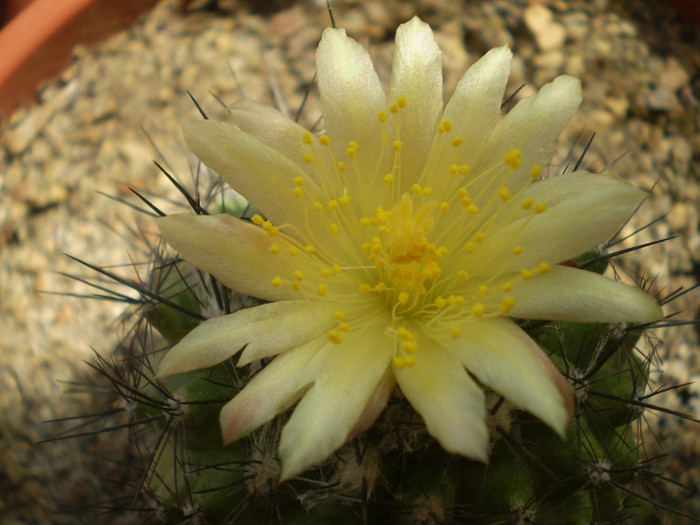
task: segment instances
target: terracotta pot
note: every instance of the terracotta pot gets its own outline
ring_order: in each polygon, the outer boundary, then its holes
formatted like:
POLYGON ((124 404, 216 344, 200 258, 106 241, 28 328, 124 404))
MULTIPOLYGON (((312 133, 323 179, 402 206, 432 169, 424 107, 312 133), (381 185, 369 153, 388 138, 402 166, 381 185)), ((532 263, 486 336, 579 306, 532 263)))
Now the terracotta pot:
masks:
POLYGON ((37 86, 43 81, 60 72, 69 62, 72 49, 78 44, 88 44, 96 42, 129 25, 139 13, 153 6, 158 0, 35 0, 28 5, 0 31, 0 116, 8 116, 20 101, 34 101, 37 86))

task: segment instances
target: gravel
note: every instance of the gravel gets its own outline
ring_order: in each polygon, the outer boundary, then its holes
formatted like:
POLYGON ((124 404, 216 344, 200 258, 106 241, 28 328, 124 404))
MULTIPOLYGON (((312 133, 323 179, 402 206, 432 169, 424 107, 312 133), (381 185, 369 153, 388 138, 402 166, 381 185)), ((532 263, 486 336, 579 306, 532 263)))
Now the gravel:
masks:
MULTIPOLYGON (((99 265, 126 265, 116 270, 133 276, 129 262, 148 260, 142 239, 154 239, 149 218, 99 193, 135 202, 128 188, 176 199, 172 189, 151 162, 161 158, 187 182, 195 164, 182 145, 176 122, 199 116, 186 93, 188 89, 212 117, 225 115, 211 91, 228 104, 244 96, 288 109, 293 115, 314 75, 314 49, 329 18, 323 2, 269 2, 263 12, 251 12, 249 4, 232 1, 186 3, 164 0, 138 23, 93 49, 76 48, 74 64, 40 90, 38 104, 18 110, 0 129, 0 351, 0 513, 9 524, 88 522, 87 514, 60 510, 111 499, 113 488, 107 479, 122 480, 123 470, 101 458, 118 449, 124 436, 113 433, 37 446, 36 442, 69 429, 69 424, 42 422, 115 407, 109 395, 65 394, 76 383, 97 381, 83 361, 94 361, 93 349, 107 357, 128 328, 120 319, 124 304, 54 294, 94 294, 85 283, 65 278, 60 273, 90 275, 69 254, 99 265)), ((445 55, 445 90, 450 93, 466 67, 492 46, 509 43, 516 54, 508 91, 521 98, 562 72, 581 77, 584 87, 584 104, 560 142, 557 159, 578 158, 591 132, 597 133, 583 164, 593 172, 608 169, 652 194, 623 232, 630 233, 671 211, 621 247, 676 235, 676 239, 627 255, 623 270, 652 279, 651 290, 663 297, 679 287, 694 287, 700 273, 699 205, 700 201, 700 124, 697 98, 700 94, 700 43, 697 28, 685 26, 662 4, 648 1, 504 0, 462 2, 389 0, 385 1, 338 1, 334 8, 335 21, 363 44, 370 44, 382 80, 388 80, 394 28, 417 13, 432 26, 445 55)), ((656 353, 660 365, 653 388, 696 381, 682 393, 673 390, 648 401, 700 417, 698 338, 692 326, 655 329, 652 335, 665 342, 656 353)), ((691 488, 691 493, 669 487, 672 504, 693 513, 691 498, 700 485, 698 425, 656 412, 646 418, 650 455, 668 451, 667 475, 691 488)), ((699 317, 697 294, 691 291, 665 308, 680 321, 699 317)), ((320 115, 315 88, 301 122, 310 127, 320 115)), ((166 211, 176 206, 159 199, 166 211)))

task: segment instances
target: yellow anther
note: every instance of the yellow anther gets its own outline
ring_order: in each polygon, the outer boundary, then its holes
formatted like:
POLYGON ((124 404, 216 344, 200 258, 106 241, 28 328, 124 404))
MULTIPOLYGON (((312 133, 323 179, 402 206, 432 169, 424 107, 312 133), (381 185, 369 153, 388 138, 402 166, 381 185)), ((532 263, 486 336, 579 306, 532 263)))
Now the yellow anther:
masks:
POLYGON ((290 256, 294 256, 298 255, 298 249, 295 247, 294 246, 290 246, 288 250, 288 252, 290 256))
POLYGON ((415 365, 415 359, 414 357, 409 355, 409 356, 404 357, 405 365, 410 367, 415 365))
POLYGON ((283 283, 283 281, 280 276, 275 276, 271 281, 271 285, 274 287, 278 287, 282 285, 283 283))
POLYGON ((521 255, 523 252, 523 247, 521 246, 514 246, 512 251, 515 256, 521 255))
POLYGON ((405 359, 401 357, 394 357, 393 362, 394 366, 398 369, 402 369, 406 367, 405 359))
POLYGON ((417 344, 413 341, 406 341, 401 344, 403 350, 408 353, 415 353, 417 350, 417 344))
POLYGON ((479 232, 475 235, 474 239, 476 243, 481 243, 485 238, 485 234, 481 232, 479 232))
POLYGON ((409 294, 406 292, 400 292, 398 295, 398 301, 401 305, 405 305, 407 302, 409 298, 409 294))
POLYGON ((396 140, 392 142, 392 147, 395 152, 401 151, 402 147, 402 143, 400 140, 396 140))
POLYGON ((449 252, 449 251, 446 246, 442 246, 436 250, 435 254, 440 258, 446 256, 449 252))
POLYGON ((519 148, 514 148, 509 151, 504 157, 504 163, 511 167, 514 171, 515 170, 519 169, 522 163, 522 152, 519 148))
POLYGON ((269 221, 265 221, 262 226, 265 231, 272 237, 276 237, 278 235, 279 229, 271 224, 269 221))
POLYGON ((263 218, 258 214, 256 214, 251 217, 251 222, 255 223, 253 224, 261 225, 265 222, 263 218))
POLYGON ((444 120, 441 120, 438 126, 438 132, 441 134, 448 132, 452 130, 452 123, 451 121, 447 119, 442 119, 444 120))
POLYGON ((340 323, 338 326, 338 330, 345 333, 349 332, 351 328, 349 324, 345 323, 340 323))
POLYGON ((340 265, 336 263, 332 265, 332 272, 337 275, 338 274, 340 273, 342 269, 340 265))
POLYGON ((397 100, 397 103, 400 108, 402 108, 406 107, 407 103, 407 101, 406 97, 402 95, 403 96, 399 96, 397 100))
POLYGON ((303 191, 301 187, 297 186, 298 187, 295 187, 293 191, 293 195, 298 198, 301 198, 303 195, 303 191))
POLYGON ((469 214, 474 215, 477 213, 478 213, 478 207, 472 204, 471 204, 467 206, 467 210, 469 214))
POLYGON ((418 184, 413 184, 411 187, 412 192, 416 195, 418 196, 422 195, 423 191, 423 188, 418 184))
POLYGON ((469 275, 466 271, 462 270, 461 270, 459 271, 458 271, 457 275, 460 280, 465 281, 469 279, 469 275))
POLYGON ((307 153, 302 156, 304 163, 312 163, 313 159, 313 157, 311 153, 307 153))
MULTIPOLYGON (((367 227, 365 226, 369 226, 372 224, 372 220, 371 219, 366 217, 362 217, 359 221, 360 226, 367 227)), ((363 246, 364 247, 365 245, 369 245, 369 243, 364 243, 363 246)))
POLYGON ((534 179, 539 178, 542 172, 542 165, 536 164, 531 168, 530 173, 530 177, 534 179))
POLYGON ((344 173, 347 169, 347 163, 344 161, 338 161, 337 165, 338 169, 341 173, 344 173))
POLYGON ((335 223, 332 223, 329 227, 329 231, 332 235, 336 235, 337 234, 339 230, 339 226, 335 223))
POLYGON ((321 212, 325 209, 324 208, 323 204, 317 201, 313 203, 313 206, 316 211, 321 212))
POLYGON ((385 225, 381 225, 378 229, 380 230, 378 231, 384 234, 388 234, 390 231, 390 229, 385 225))
POLYGON ((314 246, 312 245, 308 245, 304 247, 304 252, 309 255, 313 255, 314 254, 316 250, 314 246))
POLYGON ((385 110, 381 110, 378 115, 378 120, 381 122, 386 122, 386 121, 388 117, 387 113, 385 110))
POLYGON ((294 277, 299 281, 302 281, 304 278, 304 274, 302 270, 295 270, 293 273, 294 277))
POLYGON ((544 203, 537 203, 535 206, 535 213, 538 214, 545 213, 543 212, 547 211, 547 205, 544 203))
POLYGON ((428 196, 433 194, 433 190, 434 191, 432 187, 426 187, 423 189, 423 193, 428 196))
POLYGON ((532 198, 527 198, 522 201, 521 206, 522 209, 529 209, 533 206, 534 202, 534 199, 532 198))
POLYGON ((389 107, 389 111, 393 114, 394 114, 398 113, 399 109, 399 107, 397 103, 391 103, 389 107))
POLYGON ((302 139, 305 144, 310 145, 312 144, 312 136, 310 132, 308 131, 306 131, 303 135, 302 139))
POLYGON ((507 292, 509 292, 513 290, 513 284, 509 282, 505 282, 502 287, 502 291, 507 292))
POLYGON ((356 150, 351 148, 348 148, 346 151, 346 156, 351 159, 357 158, 356 157, 356 150))
POLYGON ((413 333, 412 333, 408 330, 402 327, 397 331, 397 335, 399 339, 401 339, 405 341, 414 341, 415 337, 413 333))
POLYGON ((331 272, 327 269, 322 269, 320 272, 320 274, 321 278, 326 279, 327 279, 331 276, 331 272))
POLYGON ((279 246, 276 244, 272 244, 269 248, 269 252, 272 254, 278 254, 280 250, 279 246))
POLYGON ((464 306, 466 299, 462 296, 457 295, 459 296, 454 296, 453 295, 451 304, 455 306, 464 306))
POLYGON ((461 175, 467 175, 469 174, 470 168, 466 165, 460 165, 458 169, 458 173, 461 175))
POLYGON ((369 293, 371 288, 370 287, 368 284, 360 284, 359 287, 359 292, 365 294, 369 293))
POLYGON ((449 209, 449 204, 446 202, 442 202, 439 207, 439 208, 442 213, 446 213, 449 209))
POLYGON ((508 296, 504 298, 499 307, 500 312, 504 314, 505 314, 509 313, 516 304, 515 298, 508 296))
POLYGON ((350 141, 348 144, 348 148, 356 150, 360 148, 359 147, 358 143, 354 141, 350 141))
POLYGON ((531 271, 526 269, 521 269, 521 275, 523 279, 528 280, 526 279, 531 279, 534 275, 535 274, 531 271))
POLYGON ((329 135, 322 135, 319 137, 319 141, 322 145, 326 146, 330 145, 330 138, 327 136, 329 135))
POLYGON ((341 343, 343 338, 342 333, 334 329, 327 333, 329 340, 335 344, 339 344, 341 343))
POLYGON ((390 174, 386 174, 383 178, 383 180, 385 184, 389 184, 393 182, 393 174, 389 173, 390 174))
POLYGON ((336 210, 338 207, 338 202, 336 199, 331 199, 327 205, 327 208, 330 210, 336 210))
POLYGON ((441 308, 445 307, 446 303, 446 301, 445 299, 441 297, 437 297, 434 301, 434 302, 438 308, 441 308))
POLYGON ((342 195, 338 200, 342 205, 347 206, 350 202, 350 197, 346 195, 342 195))
POLYGON ((463 144, 464 140, 462 137, 456 137, 452 139, 451 143, 454 147, 458 147, 463 144))
POLYGON ((458 326, 453 326, 451 329, 451 331, 452 337, 456 339, 460 337, 461 333, 461 328, 458 326))
POLYGON ((380 293, 384 292, 387 288, 386 284, 383 282, 378 282, 374 287, 374 291, 380 293))
POLYGON ((480 317, 484 315, 485 311, 485 306, 481 303, 477 303, 471 308, 470 312, 473 316, 478 317, 480 317))
POLYGON ((477 291, 478 295, 483 296, 485 296, 488 292, 489 291, 488 286, 484 285, 480 285, 477 291))
POLYGON ((319 296, 324 296, 328 293, 328 289, 327 285, 323 284, 319 284, 317 288, 317 292, 319 296))
POLYGON ((334 319, 340 322, 344 322, 346 318, 344 313, 341 311, 335 311, 334 314, 334 319))
POLYGON ((449 172, 451 175, 455 175, 459 173, 459 166, 456 164, 454 164, 449 167, 449 172))
POLYGON ((301 286, 301 283, 297 281, 293 281, 291 282, 290 283, 290 287, 292 290, 296 292, 300 290, 301 286))
POLYGON ((474 242, 473 242, 470 241, 465 244, 465 249, 467 253, 473 253, 475 250, 476 246, 474 242))
POLYGON ((500 198, 504 201, 508 201, 511 197, 510 193, 508 189, 504 187, 501 187, 498 191, 500 198))
POLYGON ((549 272, 551 268, 549 264, 545 262, 541 262, 538 268, 539 273, 543 275, 549 272))
POLYGON ((303 177, 299 176, 295 177, 291 180, 298 186, 302 186, 304 181, 303 182, 303 177))
POLYGON ((468 192, 465 187, 464 189, 463 187, 457 190, 457 193, 460 198, 468 198, 469 196, 468 192))

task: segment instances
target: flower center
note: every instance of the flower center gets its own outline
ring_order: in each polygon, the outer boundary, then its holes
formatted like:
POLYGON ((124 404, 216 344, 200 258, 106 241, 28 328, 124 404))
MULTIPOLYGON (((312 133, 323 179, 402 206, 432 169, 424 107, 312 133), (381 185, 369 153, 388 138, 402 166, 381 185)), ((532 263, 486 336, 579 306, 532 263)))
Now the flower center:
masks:
POLYGON ((529 268, 513 264, 528 247, 518 243, 521 231, 533 217, 546 211, 548 206, 522 194, 540 176, 541 165, 531 166, 527 183, 508 186, 512 175, 522 167, 522 152, 514 147, 499 161, 471 175, 460 151, 465 141, 453 131, 450 120, 439 121, 435 140, 417 183, 406 180, 401 135, 401 110, 407 106, 406 97, 400 97, 377 117, 383 128, 380 144, 370 145, 365 153, 355 141, 334 148, 328 135, 313 136, 308 131, 303 134, 303 163, 307 174, 294 176, 291 181, 292 206, 299 206, 299 222, 276 226, 257 214, 250 219, 268 233, 270 240, 269 253, 286 261, 287 275, 276 275, 269 284, 274 287, 287 286, 297 295, 327 301, 337 324, 327 334, 331 342, 341 345, 346 335, 388 314, 386 334, 394 340, 394 365, 398 368, 415 365, 418 340, 417 326, 427 338, 460 337, 464 319, 508 315, 517 303, 510 293, 519 282, 549 272, 548 262, 529 268), (508 226, 518 221, 518 229, 508 226))

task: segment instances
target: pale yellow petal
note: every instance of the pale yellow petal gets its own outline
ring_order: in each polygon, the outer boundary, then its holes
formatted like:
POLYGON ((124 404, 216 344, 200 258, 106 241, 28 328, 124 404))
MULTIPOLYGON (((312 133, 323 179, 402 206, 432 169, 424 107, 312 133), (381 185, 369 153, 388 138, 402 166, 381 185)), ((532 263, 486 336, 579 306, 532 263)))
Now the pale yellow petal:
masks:
POLYGON ((546 161, 551 155, 543 150, 560 135, 577 110, 582 100, 580 81, 573 77, 563 75, 541 88, 536 95, 521 100, 494 128, 480 157, 472 168, 471 173, 476 174, 493 166, 503 166, 503 158, 513 147, 522 150, 522 167, 510 177, 508 186, 514 194, 528 179, 532 165, 546 161))
POLYGON ((230 401, 222 408, 220 419, 223 441, 225 445, 240 439, 292 406, 300 397, 313 380, 308 371, 308 364, 324 346, 331 344, 326 337, 322 336, 281 354, 268 364, 230 401))
POLYGON ((357 159, 360 173, 367 177, 367 185, 372 184, 375 167, 380 152, 382 131, 378 117, 379 112, 386 109, 386 98, 368 53, 360 44, 347 36, 344 29, 327 28, 324 32, 317 50, 316 60, 318 76, 318 84, 326 130, 332 141, 331 146, 338 160, 346 160, 345 152, 350 141, 356 142, 359 146, 357 159))
POLYGON ((293 199, 294 177, 303 176, 307 174, 294 162, 281 153, 250 135, 227 123, 203 120, 182 123, 181 127, 188 146, 206 165, 218 174, 235 190, 242 195, 276 225, 287 223, 298 223, 304 220, 301 206, 290 206, 289 201, 293 199))
POLYGON ((486 142, 489 135, 499 121, 501 113, 501 106, 510 71, 512 53, 506 45, 489 51, 469 68, 458 84, 445 109, 444 118, 452 122, 452 134, 448 137, 460 137, 465 141, 460 147, 460 158, 468 165, 473 165, 486 142))
POLYGON ((436 439, 446 451, 484 462, 488 462, 488 433, 485 423, 486 414, 484 394, 481 389, 469 376, 461 363, 446 349, 427 339, 419 342, 419 349, 415 356, 415 365, 395 370, 396 378, 403 393, 417 412, 422 416, 428 432, 436 439))
MULTIPOLYGON (((266 232, 259 227, 227 215, 199 216, 187 214, 178 214, 158 218, 157 223, 167 243, 174 249, 188 262, 200 270, 210 273, 223 284, 232 290, 266 300, 293 299, 293 292, 286 286, 272 287, 271 280, 279 275, 289 275, 297 268, 285 259, 272 255, 269 251, 272 241, 266 232)), ((287 247, 284 241, 278 237, 275 241, 283 247, 287 247)))
POLYGON ((374 424, 376 420, 386 407, 393 390, 396 384, 396 380, 391 367, 388 367, 384 375, 377 385, 372 395, 368 401, 360 417, 348 437, 348 440, 352 439, 362 433, 374 424))
POLYGON ((562 175, 535 184, 520 197, 514 200, 512 208, 502 213, 506 217, 512 216, 521 217, 491 235, 487 235, 474 259, 477 266, 493 259, 506 263, 511 272, 536 266, 542 262, 558 263, 579 255, 608 240, 631 214, 646 194, 621 180, 610 176, 579 172, 562 175), (536 214, 531 210, 522 210, 519 203, 530 197, 537 203, 544 203, 547 207, 546 213, 536 214), (512 250, 515 245, 523 247, 522 255, 512 257, 512 250))
POLYGON ((634 323, 649 323, 663 319, 663 314, 657 303, 640 288, 619 283, 595 273, 559 265, 554 265, 548 273, 518 283, 510 294, 516 300, 516 306, 510 311, 509 315, 516 318, 607 323, 629 322, 634 323))
POLYGON ((281 480, 288 479, 301 473, 313 465, 318 464, 335 452, 346 440, 358 421, 390 363, 391 353, 391 341, 384 335, 382 326, 366 330, 348 337, 341 344, 319 354, 308 366, 308 373, 314 377, 315 383, 304 396, 282 431, 279 448, 282 467, 281 480))
POLYGON ((232 105, 228 109, 232 116, 234 122, 239 129, 251 135, 264 144, 276 150, 296 164, 298 168, 302 169, 313 179, 315 174, 310 164, 304 162, 303 157, 305 152, 303 138, 307 130, 272 107, 249 100, 243 100, 232 105))
POLYGON ((164 356, 158 367, 158 376, 163 377, 178 373, 211 367, 225 361, 245 348, 245 358, 238 362, 241 366, 255 359, 276 354, 288 350, 315 338, 327 330, 333 323, 332 317, 323 303, 296 300, 271 303, 237 311, 231 314, 207 320, 190 332, 164 356))
POLYGON ((423 22, 417 17, 413 17, 410 21, 399 26, 396 32, 396 42, 392 72, 389 102, 394 103, 402 96, 406 99, 407 106, 400 110, 398 116, 400 123, 400 139, 403 144, 401 152, 401 167, 402 185, 406 189, 417 181, 427 157, 443 107, 442 88, 442 53, 435 40, 429 25, 423 22))
POLYGON ((444 343, 479 381, 502 395, 516 407, 529 412, 544 422, 563 438, 575 408, 573 389, 564 376, 558 371, 540 348, 525 332, 509 319, 503 318, 466 321, 461 325, 463 336, 450 342, 451 336, 445 338, 444 343))

